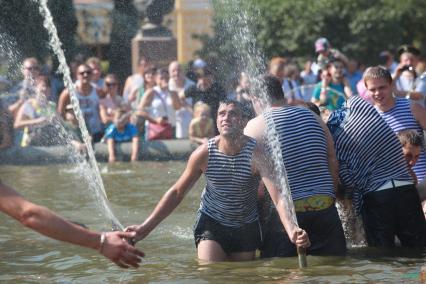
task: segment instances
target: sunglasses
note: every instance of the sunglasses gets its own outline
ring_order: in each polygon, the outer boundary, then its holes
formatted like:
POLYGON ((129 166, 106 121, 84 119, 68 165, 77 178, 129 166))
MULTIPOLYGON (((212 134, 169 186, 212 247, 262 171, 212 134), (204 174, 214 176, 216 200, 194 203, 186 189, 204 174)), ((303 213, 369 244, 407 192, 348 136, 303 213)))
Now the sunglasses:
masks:
POLYGON ((25 67, 26 70, 35 71, 35 70, 39 70, 39 67, 37 66, 28 66, 30 67, 25 67))
POLYGON ((89 75, 93 72, 89 71, 83 71, 78 73, 81 75, 89 75))
POLYGON ((108 87, 112 87, 117 85, 117 83, 113 82, 105 82, 106 86, 108 87))

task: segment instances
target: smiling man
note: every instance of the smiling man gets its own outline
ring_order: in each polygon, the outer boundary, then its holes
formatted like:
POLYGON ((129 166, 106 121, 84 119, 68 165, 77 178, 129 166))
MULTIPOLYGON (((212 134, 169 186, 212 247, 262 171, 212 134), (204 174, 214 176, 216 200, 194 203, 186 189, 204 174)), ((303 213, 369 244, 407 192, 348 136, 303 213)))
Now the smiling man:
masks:
POLYGON ((233 101, 221 101, 218 106, 217 125, 220 135, 210 139, 207 143, 200 146, 191 154, 186 169, 174 185, 166 192, 149 217, 140 225, 128 226, 127 231, 137 231, 136 241, 142 240, 164 219, 177 207, 187 193, 204 173, 207 182, 201 197, 201 201, 194 231, 194 237, 199 259, 207 262, 224 261, 236 261, 253 260, 261 238, 259 227, 257 207, 257 199, 258 177, 259 172, 276 206, 282 222, 288 230, 290 241, 299 246, 306 247, 310 245, 308 237, 304 231, 293 226, 285 211, 283 202, 277 189, 272 185, 271 180, 263 167, 258 171, 253 158, 256 147, 256 140, 243 134, 243 130, 247 120, 244 116, 240 103, 233 101))
MULTIPOLYGON (((363 80, 367 89, 368 95, 370 96, 375 107, 378 112, 396 134, 404 130, 416 130, 423 138, 423 131, 426 130, 426 111, 421 105, 411 102, 404 98, 395 97, 393 93, 392 80, 391 74, 383 67, 378 66, 368 68, 364 74, 363 80)), ((425 178, 426 177, 426 157, 424 148, 422 148, 422 152, 416 164, 413 169, 420 183, 425 178)))

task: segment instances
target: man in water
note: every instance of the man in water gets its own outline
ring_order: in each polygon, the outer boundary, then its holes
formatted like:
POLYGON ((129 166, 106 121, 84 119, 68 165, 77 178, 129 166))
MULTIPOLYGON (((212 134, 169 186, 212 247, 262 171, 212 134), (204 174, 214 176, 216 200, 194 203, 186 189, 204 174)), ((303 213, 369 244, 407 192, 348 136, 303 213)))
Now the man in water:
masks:
POLYGON ((28 201, 12 189, 4 184, 0 180, 0 211, 19 221, 23 225, 44 235, 54 239, 94 249, 98 251, 107 258, 122 268, 138 267, 141 260, 140 258, 144 256, 143 252, 128 244, 125 239, 130 239, 135 236, 135 232, 109 232, 99 233, 88 230, 80 226, 67 221, 46 208, 37 205, 28 201))
MULTIPOLYGON (((267 145, 267 139, 271 134, 268 129, 274 128, 278 136, 279 145, 281 150, 280 157, 283 161, 287 174, 288 183, 295 208, 298 225, 308 233, 312 245, 307 249, 307 254, 318 255, 344 255, 346 251, 346 243, 342 226, 335 204, 335 190, 337 186, 338 175, 337 166, 332 139, 327 128, 318 116, 306 108, 299 106, 292 106, 286 105, 286 100, 278 78, 268 75, 261 78, 260 87, 255 94, 263 92, 271 102, 271 108, 262 114, 263 109, 258 98, 253 99, 256 111, 259 115, 248 123, 245 130, 245 134, 256 139, 257 143, 267 145)), ((280 257, 296 255, 296 248, 283 232, 284 228, 279 221, 277 211, 271 206, 265 221, 265 234, 261 257, 280 257)), ((269 147, 267 146, 263 149, 268 153, 269 147)), ((282 173, 276 173, 275 176, 282 173)))
POLYGON ((177 207, 187 193, 204 173, 208 182, 203 192, 194 232, 195 242, 199 259, 207 262, 224 261, 236 261, 253 260, 261 238, 259 228, 257 208, 257 198, 258 176, 259 172, 267 188, 278 211, 281 221, 285 226, 291 242, 301 247, 309 247, 309 240, 306 233, 294 225, 287 214, 279 192, 273 184, 265 168, 255 164, 253 156, 257 148, 255 140, 243 134, 243 129, 247 121, 244 116, 240 103, 233 101, 223 101, 218 104, 217 127, 220 134, 199 147, 191 154, 185 171, 173 186, 167 191, 148 218, 140 225, 128 226, 128 230, 137 232, 136 241, 142 240, 164 219, 177 207))
POLYGON ((335 144, 336 153, 339 164, 339 173, 341 186, 344 190, 347 197, 352 196, 352 203, 357 214, 361 214, 368 245, 370 246, 391 248, 395 246, 395 236, 397 236, 404 247, 423 247, 426 234, 426 225, 420 204, 419 197, 403 155, 401 146, 396 136, 391 129, 371 105, 355 95, 349 99, 341 109, 332 113, 327 124, 332 134, 335 144))

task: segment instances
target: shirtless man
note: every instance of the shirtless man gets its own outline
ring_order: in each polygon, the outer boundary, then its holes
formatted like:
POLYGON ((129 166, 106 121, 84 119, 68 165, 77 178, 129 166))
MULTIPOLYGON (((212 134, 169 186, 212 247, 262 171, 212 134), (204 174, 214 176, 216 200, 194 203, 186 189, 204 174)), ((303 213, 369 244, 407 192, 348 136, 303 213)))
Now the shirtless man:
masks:
POLYGON ((208 143, 201 145, 191 154, 185 171, 173 186, 167 191, 148 218, 140 225, 128 226, 128 230, 137 232, 136 241, 142 240, 163 220, 177 207, 186 194, 204 173, 207 180, 207 184, 203 192, 194 234, 199 259, 208 262, 253 260, 260 241, 260 234, 257 209, 257 197, 258 173, 267 187, 291 242, 301 247, 308 247, 310 243, 306 232, 296 227, 289 218, 284 207, 284 202, 280 197, 280 193, 274 185, 268 170, 255 162, 265 159, 257 159, 252 156, 256 154, 257 148, 255 140, 243 134, 243 129, 246 123, 240 103, 233 101, 224 101, 219 104, 217 123, 220 135, 210 139, 208 143))

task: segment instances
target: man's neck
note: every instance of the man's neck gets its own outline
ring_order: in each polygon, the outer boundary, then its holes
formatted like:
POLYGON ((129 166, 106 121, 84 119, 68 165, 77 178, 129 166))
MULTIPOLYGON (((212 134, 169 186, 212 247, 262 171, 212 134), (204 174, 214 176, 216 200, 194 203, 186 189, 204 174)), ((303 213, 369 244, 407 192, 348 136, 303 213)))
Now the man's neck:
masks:
POLYGON ((378 105, 375 106, 382 112, 386 112, 392 109, 395 105, 395 98, 391 98, 393 99, 391 100, 386 104, 378 105))
POLYGON ((247 140, 247 136, 246 136, 241 133, 242 134, 240 134, 236 136, 225 136, 221 135, 218 142, 218 147, 219 151, 226 155, 235 155, 239 153, 245 144, 247 140))

